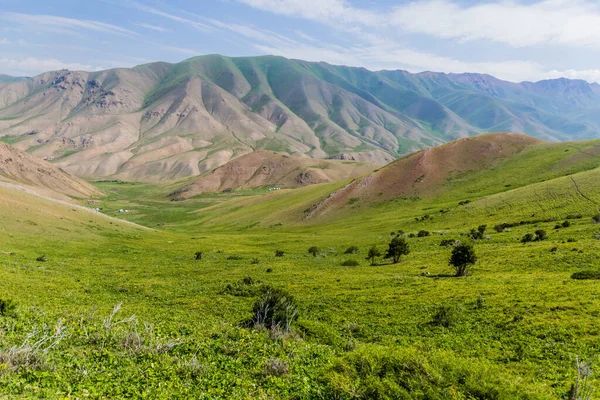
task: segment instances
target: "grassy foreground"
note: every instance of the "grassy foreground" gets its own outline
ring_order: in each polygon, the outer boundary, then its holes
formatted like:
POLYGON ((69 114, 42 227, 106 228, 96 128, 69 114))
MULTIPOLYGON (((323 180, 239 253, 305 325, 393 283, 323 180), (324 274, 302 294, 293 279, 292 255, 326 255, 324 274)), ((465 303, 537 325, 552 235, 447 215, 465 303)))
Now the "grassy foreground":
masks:
MULTIPOLYGON (((0 187, 0 300, 12 299, 17 307, 0 316, 0 398, 148 398, 152 399, 239 398, 349 399, 353 398, 414 399, 565 399, 577 377, 576 358, 593 363, 599 352, 598 329, 600 280, 571 280, 573 272, 600 271, 600 226, 592 221, 600 203, 599 170, 590 170, 514 189, 503 185, 505 191, 479 198, 461 189, 437 198, 405 199, 366 208, 350 204, 344 219, 298 223, 295 210, 327 194, 336 185, 325 185, 274 194, 255 192, 202 196, 184 204, 166 201, 167 188, 111 183, 98 184, 108 195, 103 201, 104 211, 157 229, 148 230, 0 187), (287 290, 298 303, 298 317, 289 331, 255 328, 248 325, 254 305, 266 285, 287 290), (479 260, 467 278, 454 278, 448 264, 451 248, 440 246, 442 238, 472 242, 465 234, 483 224, 488 225, 484 239, 473 241, 479 260), (384 250, 392 233, 402 229, 407 235, 426 230, 430 236, 407 238, 412 252, 395 265, 381 259, 372 267, 364 257, 373 244, 384 250), (546 240, 523 244, 520 238, 541 228, 549 234, 546 240), (343 254, 349 246, 357 246, 360 254, 343 254), (497 233, 494 224, 516 225, 497 233), (320 248, 314 257, 306 251, 311 245, 320 248), (341 266, 347 260, 355 260, 358 266, 341 266), (203 252, 202 260, 194 260, 195 252, 203 252), (569 227, 554 228, 568 220, 569 227), (277 249, 286 254, 275 258, 277 249)), ((593 374, 588 382, 597 387, 600 382, 593 374)))

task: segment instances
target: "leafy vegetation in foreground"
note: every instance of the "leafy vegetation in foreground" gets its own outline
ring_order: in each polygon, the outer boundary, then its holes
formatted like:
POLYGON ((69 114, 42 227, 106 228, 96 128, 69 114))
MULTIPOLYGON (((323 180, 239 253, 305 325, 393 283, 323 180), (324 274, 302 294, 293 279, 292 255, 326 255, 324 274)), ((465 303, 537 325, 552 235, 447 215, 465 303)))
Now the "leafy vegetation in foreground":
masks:
MULTIPOLYGON (((205 196, 177 205, 160 196, 168 187, 106 183, 97 184, 109 194, 101 206, 110 214, 123 207, 131 211, 121 216, 161 231, 145 230, 64 205, 55 204, 18 192, 0 192, 10 207, 0 207, 0 298, 12 307, 0 316, 0 395, 9 398, 265 398, 326 399, 378 398, 437 399, 567 399, 580 372, 575 361, 591 362, 599 355, 598 328, 600 280, 570 278, 576 274, 600 270, 599 228, 594 220, 600 201, 597 169, 478 198, 476 192, 450 191, 441 198, 401 199, 365 208, 344 218, 307 223, 293 222, 294 210, 331 191, 332 184, 274 194, 240 193, 205 196), (471 244, 478 260, 466 257, 469 274, 458 279, 449 261, 454 249, 471 244), (535 232, 545 239, 521 243, 523 236, 535 232), (382 259, 382 250, 393 244, 391 260, 382 259)), ((600 382, 595 374, 587 374, 586 385, 598 387, 600 382)))

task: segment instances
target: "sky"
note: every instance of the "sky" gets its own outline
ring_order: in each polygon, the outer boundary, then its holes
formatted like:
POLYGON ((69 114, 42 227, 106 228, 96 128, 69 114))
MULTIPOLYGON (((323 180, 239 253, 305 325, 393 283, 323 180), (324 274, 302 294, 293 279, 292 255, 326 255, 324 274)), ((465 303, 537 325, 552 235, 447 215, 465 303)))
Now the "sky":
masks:
POLYGON ((413 72, 430 71, 458 73, 469 72, 486 73, 508 81, 533 81, 562 77, 600 82, 600 1, 596 0, 412 0, 73 0, 0 0, 0 73, 15 76, 32 76, 50 70, 65 69, 90 71, 120 67, 129 67, 155 61, 178 62, 191 57, 207 54, 234 56, 280 55, 285 57, 367 68, 371 70, 401 69, 413 72))

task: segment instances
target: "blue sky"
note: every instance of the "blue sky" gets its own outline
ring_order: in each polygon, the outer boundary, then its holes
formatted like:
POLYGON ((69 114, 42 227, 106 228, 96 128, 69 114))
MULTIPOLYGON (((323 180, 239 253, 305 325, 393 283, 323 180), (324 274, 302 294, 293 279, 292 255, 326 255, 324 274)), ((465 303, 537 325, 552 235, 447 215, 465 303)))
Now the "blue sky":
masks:
POLYGON ((90 70, 132 66, 154 61, 176 62, 198 55, 216 53, 231 56, 274 54, 292 58, 364 67, 370 69, 405 69, 411 71, 474 72, 487 73, 510 81, 537 80, 563 76, 600 82, 600 1, 590 0, 493 1, 449 0, 394 1, 390 0, 88 0, 0 0, 0 73, 31 76, 45 71, 64 68, 90 70))

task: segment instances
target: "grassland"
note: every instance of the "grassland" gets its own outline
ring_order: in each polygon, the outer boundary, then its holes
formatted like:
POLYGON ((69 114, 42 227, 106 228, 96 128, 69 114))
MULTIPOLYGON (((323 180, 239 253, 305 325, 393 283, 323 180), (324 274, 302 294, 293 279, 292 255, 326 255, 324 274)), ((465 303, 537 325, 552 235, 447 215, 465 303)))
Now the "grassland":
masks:
MULTIPOLYGON (((100 201, 104 213, 144 225, 151 230, 0 187, 0 299, 13 299, 18 307, 0 318, 0 398, 234 398, 529 399, 564 399, 577 376, 576 359, 594 363, 599 352, 598 328, 600 280, 571 280, 572 273, 600 269, 600 226, 592 221, 600 203, 599 171, 593 161, 570 164, 555 172, 543 162, 566 152, 547 150, 495 169, 452 178, 443 195, 407 198, 371 205, 351 201, 337 216, 317 221, 303 221, 303 210, 346 183, 326 184, 274 193, 258 190, 199 196, 186 202, 170 202, 166 196, 175 186, 105 182, 96 184, 107 196, 100 201), (246 324, 263 285, 285 289, 298 301, 299 315, 290 332, 251 328, 246 324), (439 245, 442 239, 470 240, 465 234, 482 224, 489 225, 484 239, 473 242, 479 259, 466 278, 454 278, 448 263, 451 249, 439 245), (411 236, 424 229, 432 234, 426 237, 407 237, 412 252, 396 265, 380 258, 374 267, 364 257, 373 244, 384 250, 392 232, 400 230, 411 236), (539 229, 548 231, 548 240, 523 244, 520 238, 539 229), (494 224, 512 223, 510 230, 495 232, 494 224), (344 254, 348 246, 358 246, 360 254, 344 254), (358 260, 359 266, 343 267, 345 260, 358 260), (315 258, 306 250, 313 245, 320 249, 315 258), (203 252, 202 260, 193 260, 197 251, 203 252), (566 220, 571 226, 554 229, 566 220), (286 253, 275 258, 275 249, 286 253)), ((597 387, 600 381, 594 374, 590 382, 597 387)))

